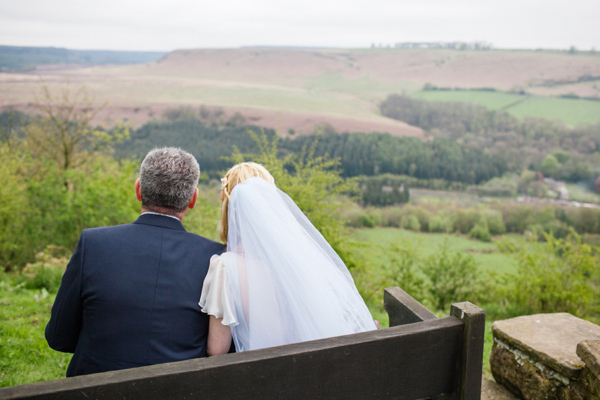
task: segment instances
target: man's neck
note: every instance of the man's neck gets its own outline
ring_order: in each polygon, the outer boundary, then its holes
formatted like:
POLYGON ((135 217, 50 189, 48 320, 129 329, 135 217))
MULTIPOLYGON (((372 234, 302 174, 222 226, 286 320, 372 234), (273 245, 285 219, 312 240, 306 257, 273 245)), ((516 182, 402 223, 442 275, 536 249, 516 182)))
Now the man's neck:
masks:
POLYGON ((182 221, 185 215, 186 215, 187 209, 181 212, 177 212, 170 209, 163 208, 159 207, 146 207, 142 206, 141 213, 149 212, 150 213, 162 214, 175 217, 182 221))

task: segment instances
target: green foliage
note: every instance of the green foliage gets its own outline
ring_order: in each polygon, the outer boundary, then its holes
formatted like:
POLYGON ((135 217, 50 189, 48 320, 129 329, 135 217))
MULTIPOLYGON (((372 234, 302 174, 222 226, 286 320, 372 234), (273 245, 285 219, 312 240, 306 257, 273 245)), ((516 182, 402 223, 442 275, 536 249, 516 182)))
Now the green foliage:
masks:
MULTIPOLYGON (((199 162, 201 170, 211 178, 219 179, 223 171, 232 166, 232 161, 227 158, 231 155, 234 147, 243 153, 255 153, 259 152, 256 141, 247 133, 248 129, 257 130, 253 127, 233 125, 219 122, 222 116, 217 110, 213 111, 205 109, 196 110, 180 109, 170 110, 166 120, 148 122, 138 129, 131 133, 131 140, 118 145, 116 149, 116 156, 127 158, 134 156, 141 158, 150 150, 157 146, 170 146, 183 148, 193 154, 199 162)), ((275 130, 266 129, 261 131, 271 140, 275 137, 275 130)))
POLYGON ((484 209, 481 213, 487 224, 490 235, 498 235, 502 234, 506 232, 506 227, 503 220, 501 212, 497 210, 491 209, 484 209))
POLYGON ((419 273, 419 264, 420 260, 417 248, 413 244, 409 239, 404 239, 386 246, 380 246, 380 251, 385 252, 388 256, 385 263, 381 263, 376 267, 380 274, 380 278, 376 290, 381 292, 382 288, 398 286, 413 297, 421 301, 426 302, 427 292, 426 294, 425 283, 422 274, 419 273))
POLYGON ((418 217, 415 215, 406 215, 402 217, 401 222, 400 224, 401 228, 417 232, 421 230, 421 225, 420 225, 418 217))
POLYGON ((289 154, 283 158, 278 157, 278 141, 276 136, 271 140, 264 132, 259 134, 249 131, 250 136, 255 140, 259 152, 255 154, 244 154, 237 150, 228 160, 235 163, 246 161, 253 161, 264 165, 273 176, 276 184, 280 189, 289 195, 315 226, 344 261, 349 268, 355 267, 357 263, 352 254, 352 241, 340 212, 343 201, 342 194, 356 193, 357 189, 356 182, 352 180, 346 181, 342 178, 338 169, 338 161, 313 155, 317 142, 312 143, 304 148, 300 154, 289 154))
POLYGON ((410 196, 408 187, 400 180, 389 175, 382 175, 384 176, 368 177, 364 177, 360 179, 361 202, 363 205, 388 206, 408 202, 410 196))
MULTIPOLYGON (((15 269, 34 259, 34 255, 50 244, 63 246, 69 249, 74 248, 82 230, 89 227, 113 225, 131 222, 139 213, 139 204, 136 200, 133 191, 137 167, 134 162, 117 162, 107 157, 95 156, 87 161, 86 166, 77 169, 61 170, 54 162, 47 162, 43 159, 35 160, 24 150, 2 154, 5 161, 0 168, 11 169, 11 174, 1 174, 2 185, 0 191, 7 188, 6 200, 0 211, 0 223, 6 227, 1 230, 0 257, 4 268, 15 269)), ((0 151, 8 152, 4 144, 0 151)))
POLYGON ((449 233, 453 231, 453 222, 451 217, 448 213, 440 212, 432 216, 430 220, 429 227, 429 232, 436 232, 449 233))
POLYGON ((491 242, 491 235, 489 229, 488 224, 486 219, 483 218, 476 222, 473 228, 469 232, 469 237, 486 242, 491 242))
POLYGON ((513 255, 518 263, 518 270, 514 276, 510 276, 507 282, 512 283, 508 287, 506 295, 508 300, 507 307, 516 308, 526 313, 567 312, 583 318, 591 318, 597 321, 600 316, 600 300, 598 296, 599 271, 597 267, 600 260, 597 252, 590 245, 584 244, 579 236, 573 230, 568 238, 558 239, 548 234, 544 234, 545 242, 538 242, 534 236, 526 243, 513 242, 505 240, 499 244, 502 250, 513 255))
MULTIPOLYGON (((430 102, 399 95, 391 95, 380 104, 381 114, 422 128, 432 134, 436 140, 443 137, 459 141, 464 149, 478 149, 485 150, 487 159, 495 163, 495 167, 516 172, 532 166, 546 175, 574 182, 591 179, 598 174, 597 169, 594 176, 594 160, 600 152, 600 126, 597 122, 597 112, 594 116, 595 125, 585 127, 571 128, 553 120, 538 118, 531 118, 520 120, 503 111, 491 110, 470 103, 452 102, 430 102)), ((440 161, 450 168, 449 174, 443 178, 455 181, 450 173, 455 171, 454 156, 442 153, 440 161)), ((503 174, 503 173, 488 174, 488 179, 478 179, 480 171, 475 168, 475 184, 503 174)), ((542 192, 537 182, 531 189, 532 193, 542 192)), ((467 176, 462 174, 460 181, 468 183, 467 176)), ((463 164, 469 159, 463 154, 463 164)), ((560 100, 573 102, 578 100, 560 100)), ((489 170, 492 164, 483 170, 489 170)))
POLYGON ((454 226, 455 230, 461 233, 466 234, 470 232, 480 220, 481 216, 478 210, 472 209, 466 209, 464 210, 460 210, 456 213, 455 218, 454 226))
POLYGON ((22 274, 18 276, 25 281, 25 288, 34 289, 44 289, 54 294, 58 289, 64 272, 69 260, 70 253, 66 248, 54 245, 50 245, 35 256, 35 262, 29 264, 23 269, 22 274))
POLYGON ((439 247, 437 251, 423 260, 421 270, 427 278, 426 290, 428 296, 432 302, 436 310, 448 310, 451 303, 459 301, 470 301, 476 304, 485 291, 487 286, 481 277, 474 259, 471 255, 451 251, 446 240, 439 247))
POLYGON ((494 178, 488 181, 481 185, 473 186, 469 188, 469 191, 473 192, 480 196, 505 197, 511 197, 517 194, 518 183, 514 176, 509 175, 499 178, 494 178))
POLYGON ((27 220, 29 207, 29 200, 27 194, 27 186, 20 175, 20 172, 23 167, 23 163, 19 154, 6 143, 1 143, 0 148, 0 197, 2 200, 0 206, 0 265, 9 266, 12 264, 20 264, 25 262, 31 254, 28 252, 23 252, 23 248, 27 245, 27 239, 23 232, 27 224, 27 220))
POLYGON ((556 176, 556 173, 560 165, 557 159, 553 155, 549 154, 543 160, 540 167, 540 170, 545 176, 554 177, 556 176))
POLYGON ((220 183, 216 181, 212 181, 207 184, 199 185, 199 193, 195 209, 189 210, 182 222, 186 230, 216 241, 221 241, 217 232, 217 227, 220 216, 220 202, 219 198, 220 190, 220 183))
MULTIPOLYGON (((414 183, 438 187, 460 187, 462 183, 471 184, 486 181, 507 171, 507 166, 500 158, 488 155, 483 149, 463 147, 453 140, 440 138, 430 142, 424 142, 416 138, 398 137, 380 133, 326 133, 297 136, 280 140, 277 147, 280 155, 295 154, 299 157, 306 148, 313 147, 312 156, 338 159, 342 176, 349 177, 387 173, 410 175, 411 179, 401 178, 412 188, 414 183)), ((255 131, 259 128, 221 120, 206 112, 204 118, 202 112, 187 108, 170 111, 166 120, 149 122, 131 134, 131 140, 118 146, 117 153, 120 157, 141 156, 157 145, 182 147, 194 154, 199 161, 202 169, 212 178, 218 177, 221 171, 231 166, 231 162, 228 158, 234 146, 242 153, 257 153, 257 145, 246 132, 247 128, 255 131)), ((406 195, 400 191, 397 195, 385 200, 385 205, 406 200, 406 195)), ((275 135, 274 130, 262 130, 271 141, 275 135)))
POLYGON ((43 157, 54 162, 59 169, 66 171, 73 168, 81 166, 99 152, 111 153, 114 145, 129 139, 129 128, 120 125, 109 131, 92 127, 92 121, 103 107, 95 107, 84 87, 74 91, 65 89, 57 93, 51 92, 47 86, 42 86, 42 96, 37 105, 41 113, 40 117, 32 118, 24 128, 25 139, 24 144, 32 154, 38 157, 43 157))
POLYGON ((0 330, 0 387, 16 385, 46 380, 63 378, 71 355, 55 351, 49 348, 45 340, 44 331, 47 322, 50 316, 50 309, 55 297, 45 289, 30 290, 25 287, 26 282, 17 283, 6 275, 0 276, 0 330))

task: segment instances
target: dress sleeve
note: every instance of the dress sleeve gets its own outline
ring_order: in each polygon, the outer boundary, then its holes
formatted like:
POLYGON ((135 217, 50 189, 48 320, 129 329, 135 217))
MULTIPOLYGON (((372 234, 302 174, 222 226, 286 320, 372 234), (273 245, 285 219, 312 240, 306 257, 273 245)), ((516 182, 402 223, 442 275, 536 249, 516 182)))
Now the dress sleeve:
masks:
POLYGON ((217 255, 213 255, 210 260, 209 270, 204 281, 201 293, 199 304, 203 312, 210 315, 214 315, 217 318, 223 318, 222 325, 237 325, 238 323, 235 313, 231 304, 227 282, 226 266, 221 256, 217 255))

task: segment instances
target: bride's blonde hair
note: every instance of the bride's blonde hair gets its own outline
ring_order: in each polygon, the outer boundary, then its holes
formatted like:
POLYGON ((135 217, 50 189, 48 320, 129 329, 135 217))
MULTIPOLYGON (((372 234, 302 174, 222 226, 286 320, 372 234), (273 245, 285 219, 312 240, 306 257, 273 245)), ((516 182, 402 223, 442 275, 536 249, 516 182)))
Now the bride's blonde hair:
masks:
POLYGON ((222 205, 221 206, 221 218, 218 227, 218 232, 223 242, 227 242, 228 232, 228 214, 229 198, 232 191, 236 185, 242 183, 246 180, 253 177, 258 177, 263 179, 270 183, 274 184, 274 179, 264 166, 253 162, 245 162, 234 165, 221 180, 222 185, 221 190, 222 205))

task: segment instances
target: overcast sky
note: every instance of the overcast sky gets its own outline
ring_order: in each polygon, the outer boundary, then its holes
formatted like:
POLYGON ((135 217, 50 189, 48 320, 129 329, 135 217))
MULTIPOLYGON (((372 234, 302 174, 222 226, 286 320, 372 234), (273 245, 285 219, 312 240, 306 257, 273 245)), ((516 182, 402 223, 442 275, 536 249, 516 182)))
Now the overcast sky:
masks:
POLYGON ((498 48, 567 48, 573 45, 582 50, 600 49, 600 0, 322 0, 218 0, 214 1, 192 0, 151 1, 145 0, 0 0, 0 45, 65 47, 75 49, 143 50, 168 51, 183 48, 215 48, 266 45, 338 47, 368 47, 373 43, 386 45, 406 41, 486 41, 498 48))

